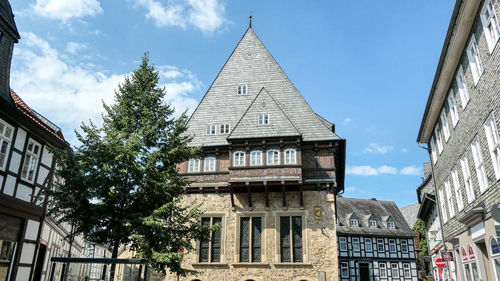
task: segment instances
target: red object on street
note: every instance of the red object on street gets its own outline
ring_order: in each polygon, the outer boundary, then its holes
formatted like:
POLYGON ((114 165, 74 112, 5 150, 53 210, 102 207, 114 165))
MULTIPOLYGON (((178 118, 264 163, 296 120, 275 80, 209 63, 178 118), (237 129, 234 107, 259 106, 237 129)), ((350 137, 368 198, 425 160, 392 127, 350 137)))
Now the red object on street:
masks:
POLYGON ((178 253, 181 253, 182 254, 180 260, 182 262, 184 255, 184 250, 182 247, 178 249, 178 253))
POLYGON ((435 263, 437 267, 442 268, 444 268, 446 264, 446 263, 443 259, 439 258, 437 259, 436 259, 435 263))

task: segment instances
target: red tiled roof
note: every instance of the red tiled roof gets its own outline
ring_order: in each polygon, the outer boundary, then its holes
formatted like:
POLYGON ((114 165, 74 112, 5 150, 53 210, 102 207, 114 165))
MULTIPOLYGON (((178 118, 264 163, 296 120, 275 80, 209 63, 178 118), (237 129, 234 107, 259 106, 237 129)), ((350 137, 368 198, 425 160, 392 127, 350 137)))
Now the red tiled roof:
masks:
POLYGON ((65 144, 68 145, 61 131, 59 130, 57 131, 49 127, 46 123, 51 121, 46 120, 42 120, 40 115, 30 108, 11 88, 10 94, 14 102, 16 108, 36 124, 65 144))

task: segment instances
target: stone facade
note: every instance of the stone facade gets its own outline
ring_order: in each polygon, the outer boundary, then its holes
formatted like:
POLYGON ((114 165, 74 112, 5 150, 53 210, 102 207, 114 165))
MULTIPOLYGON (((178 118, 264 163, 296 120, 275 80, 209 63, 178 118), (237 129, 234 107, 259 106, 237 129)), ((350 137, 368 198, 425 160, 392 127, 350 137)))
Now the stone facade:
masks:
POLYGON ((478 257, 480 253, 486 259, 478 264, 477 275, 468 278, 488 280, 495 275, 500 265, 492 262, 499 258, 492 248, 496 233, 487 227, 492 205, 500 203, 500 171, 495 166, 498 161, 498 154, 495 149, 500 125, 500 80, 498 76, 500 69, 500 50, 498 46, 500 3, 496 0, 485 1, 457 1, 420 130, 418 141, 429 144, 431 161, 433 166, 439 212, 442 220, 445 245, 442 250, 454 251, 456 264, 448 265, 452 271, 456 268, 456 273, 451 273, 454 280, 465 280, 467 274, 471 274, 471 262, 463 263, 461 251, 470 248, 478 257), (479 233, 473 240, 466 238, 474 236, 474 233, 479 233), (492 133, 492 123, 495 128, 492 133))

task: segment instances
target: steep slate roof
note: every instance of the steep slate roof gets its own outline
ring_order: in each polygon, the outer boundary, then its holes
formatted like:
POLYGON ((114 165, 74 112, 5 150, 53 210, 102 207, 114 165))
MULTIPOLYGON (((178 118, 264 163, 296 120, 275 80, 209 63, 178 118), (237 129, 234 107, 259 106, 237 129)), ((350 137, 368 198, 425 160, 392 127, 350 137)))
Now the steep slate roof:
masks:
POLYGON ((14 39, 18 39, 20 38, 14 19, 14 15, 13 15, 11 7, 8 1, 9 0, 0 0, 0 17, 11 28, 14 33, 13 35, 17 38, 14 39))
MULTIPOLYGON (((280 110, 279 111, 272 105, 273 112, 270 112, 270 120, 280 120, 285 116, 302 137, 303 141, 341 140, 313 111, 256 35, 249 27, 192 115, 188 123, 187 134, 193 136, 191 146, 207 146, 226 145, 228 135, 219 134, 206 136, 206 125, 216 125, 218 131, 221 124, 230 124, 231 131, 239 123, 244 124, 249 120, 241 120, 246 112, 257 111, 257 107, 249 110, 249 108, 263 88, 280 110), (247 85, 247 95, 236 95, 237 85, 247 85), (278 119, 273 114, 278 114, 278 119)), ((241 136, 250 137, 251 133, 242 134, 242 128, 239 134, 231 134, 231 137, 241 136)), ((289 132, 294 130, 288 127, 289 132)))
POLYGON ((370 199, 337 198, 337 218, 339 221, 339 225, 337 225, 337 233, 344 234, 384 236, 414 237, 414 232, 411 230, 396 204, 391 201, 382 201, 370 199), (359 219, 359 227, 349 227, 349 219, 354 213, 359 219), (377 228, 370 228, 368 222, 370 216, 373 216, 377 222, 377 228), (390 216, 395 221, 395 229, 387 229, 387 221, 390 216))
POLYGON ((417 220, 417 216, 420 206, 420 204, 419 203, 416 203, 400 208, 400 210, 406 221, 411 228, 414 226, 417 220))
POLYGON ((234 128, 228 138, 229 139, 253 138, 292 136, 299 136, 300 134, 287 116, 265 88, 262 88, 261 90, 240 120, 234 128), (270 116, 269 125, 258 125, 258 118, 259 114, 263 114, 266 113, 270 116))

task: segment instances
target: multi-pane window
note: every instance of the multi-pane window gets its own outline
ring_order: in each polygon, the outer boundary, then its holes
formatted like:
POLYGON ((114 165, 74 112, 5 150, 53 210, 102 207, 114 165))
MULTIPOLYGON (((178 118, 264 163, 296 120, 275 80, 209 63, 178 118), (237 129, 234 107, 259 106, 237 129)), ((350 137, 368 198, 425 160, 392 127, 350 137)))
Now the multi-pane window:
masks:
POLYGON ((233 166, 245 166, 245 152, 243 151, 235 151, 233 155, 233 166))
POLYGON ((408 253, 408 241, 403 239, 401 241, 401 251, 404 253, 408 253))
POLYGON ((462 191, 460 187, 459 181, 458 172, 457 168, 454 168, 451 173, 452 177, 453 186, 454 188, 458 211, 459 213, 464 207, 463 202, 462 191))
POLYGON ((294 148, 290 148, 286 149, 284 153, 285 153, 285 164, 296 164, 296 149, 294 148))
POLYGON ((7 124, 7 123, 0 119, 0 169, 4 169, 6 165, 8 155, 10 147, 11 141, 12 143, 13 131, 14 131, 13 127, 7 124))
POLYGON ((443 219, 443 223, 446 223, 448 219, 448 217, 446 211, 445 203, 443 193, 443 189, 439 189, 441 190, 438 190, 439 202, 441 214, 441 216, 443 219))
POLYGON ((228 124, 221 124, 220 127, 220 134, 229 134, 230 132, 230 125, 228 124))
POLYGON ((387 267, 385 263, 379 263, 379 274, 380 278, 387 278, 387 267))
POLYGON ((206 135, 215 135, 216 133, 216 125, 206 125, 206 135))
POLYGON ((353 237, 352 240, 353 251, 360 251, 360 241, 359 237, 353 237))
POLYGON ((467 56, 469 60, 469 66, 470 66, 473 78, 475 84, 477 83, 480 77, 483 72, 483 68, 478 49, 474 34, 473 36, 472 34, 470 42, 467 49, 467 56))
POLYGON ((259 262, 261 261, 262 219, 261 217, 242 217, 240 220, 240 262, 259 262))
POLYGON ((396 263, 391 263, 392 277, 394 278, 398 278, 399 276, 399 271, 398 264, 396 263))
POLYGON ((470 98, 468 92, 467 86, 465 82, 464 74, 462 66, 460 64, 460 66, 457 73, 456 78, 457 85, 461 101, 461 105, 464 110, 466 106, 467 105, 470 98))
POLYGON ((341 262, 341 277, 344 278, 348 278, 349 276, 349 271, 348 262, 341 262))
POLYGON ((410 264, 408 263, 403 263, 403 268, 404 278, 411 278, 410 268, 410 264))
POLYGON ((448 107, 449 109, 453 127, 455 127, 459 120, 458 109, 456 103, 455 92, 451 89, 448 96, 447 101, 448 107))
POLYGON ((280 219, 280 242, 281 262, 303 262, 302 245, 302 216, 281 216, 280 219))
POLYGON ((453 193, 451 192, 451 188, 449 179, 447 179, 444 183, 445 190, 446 194, 446 197, 448 205, 448 209, 450 218, 455 216, 455 210, 453 202, 453 193))
POLYGON ((35 175, 37 168, 40 156, 41 148, 40 144, 29 138, 27 149, 26 150, 24 162, 21 173, 21 178, 29 182, 34 183, 35 175))
POLYGON ((269 123, 269 114, 259 114, 258 117, 258 125, 268 125, 269 123))
POLYGON ((391 253, 395 253, 396 251, 396 243, 394 239, 389 239, 389 249, 391 253))
POLYGON ((500 179, 500 140, 498 132, 493 113, 489 117, 484 125, 486 135, 489 149, 494 170, 496 179, 500 179))
POLYGON ((188 164, 188 172, 199 172, 200 170, 200 159, 192 158, 190 158, 188 164))
POLYGON ((262 151, 256 150, 252 151, 251 152, 251 160, 250 164, 253 166, 257 166, 262 165, 262 151))
POLYGON ((275 149, 272 149, 267 151, 267 165, 279 165, 280 163, 280 159, 279 150, 275 149))
POLYGON ((376 221, 372 216, 369 220, 369 227, 376 228, 377 228, 377 223, 376 221))
POLYGON ((237 93, 238 95, 242 95, 247 94, 247 85, 238 85, 237 89, 237 93))
POLYGON ((495 13, 493 5, 491 0, 486 0, 481 13, 481 20, 484 30, 490 54, 491 53, 500 35, 500 29, 498 23, 497 17, 495 13))
POLYGON ((466 155, 464 154, 462 158, 460 160, 461 167, 464 179, 465 188, 467 196, 468 202, 469 203, 470 203, 475 200, 475 195, 472 182, 472 179, 469 167, 468 159, 466 155))
POLYGON ((372 250, 372 242, 371 238, 365 238, 365 250, 369 252, 373 251, 372 250))
POLYGON ((359 226, 359 222, 358 218, 354 217, 352 218, 350 218, 350 226, 357 227, 359 226))
POLYGON ((339 237, 339 247, 341 251, 347 251, 347 242, 346 237, 339 237))
POLYGON ((392 229, 396 228, 395 227, 395 223, 393 219, 391 218, 393 217, 389 217, 387 220, 387 228, 392 229))
POLYGON ((385 250, 384 240, 382 239, 377 239, 377 248, 378 252, 384 252, 385 250))
POLYGON ((222 228, 222 217, 204 217, 200 220, 203 227, 210 227, 215 225, 219 225, 221 226, 211 232, 211 238, 208 240, 204 240, 200 241, 199 258, 199 262, 221 262, 222 228))
POLYGON ((207 156, 209 157, 205 157, 204 162, 204 171, 207 172, 212 172, 216 170, 216 158, 213 156, 207 156))
POLYGON ((473 158, 475 166, 476 173, 478 178, 479 187, 482 194, 488 187, 488 181, 486 173, 480 145, 478 138, 476 137, 472 143, 471 146, 473 158))
POLYGON ((434 137, 435 136, 431 137, 430 145, 431 147, 431 156, 433 164, 435 164, 437 160, 437 154, 436 145, 436 141, 434 137))
POLYGON ((438 150, 439 154, 441 154, 443 150, 443 146, 441 133, 441 129, 440 124, 437 124, 434 131, 434 135, 438 150))
POLYGON ((444 137, 446 143, 449 140, 450 136, 449 126, 448 126, 446 114, 446 110, 444 109, 443 109, 440 115, 440 117, 442 128, 442 130, 444 137))

